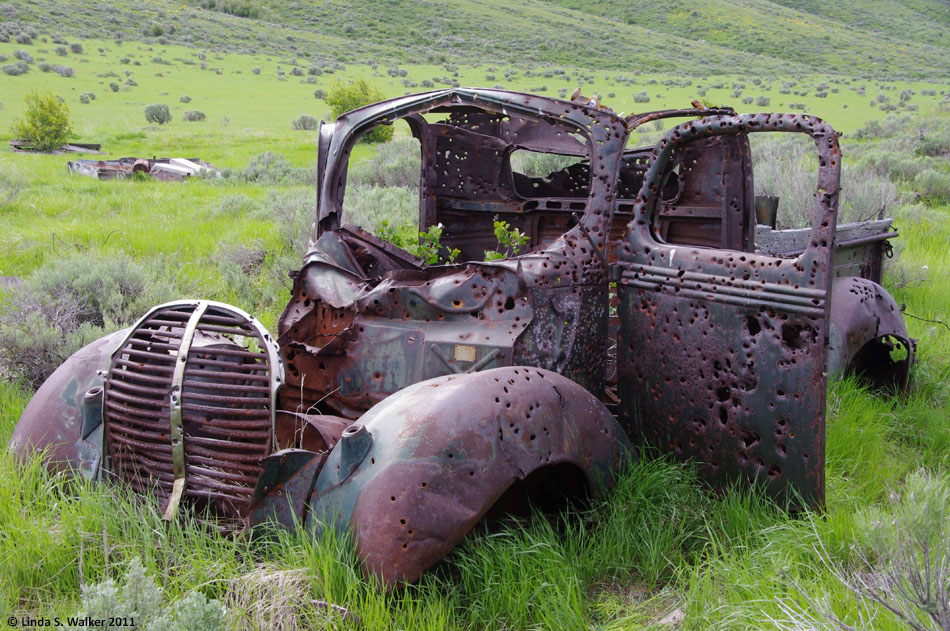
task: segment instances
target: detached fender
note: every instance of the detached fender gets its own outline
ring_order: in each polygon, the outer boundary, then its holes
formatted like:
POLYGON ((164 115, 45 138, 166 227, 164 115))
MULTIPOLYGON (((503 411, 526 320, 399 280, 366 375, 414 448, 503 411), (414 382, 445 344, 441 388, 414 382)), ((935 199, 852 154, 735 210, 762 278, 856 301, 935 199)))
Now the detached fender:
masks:
POLYGON ((913 362, 916 342, 908 335, 901 311, 894 299, 884 288, 870 280, 854 277, 842 278, 835 283, 832 294, 829 340, 827 362, 827 372, 834 377, 852 370, 876 386, 892 385, 902 390, 907 386, 910 368, 913 362))
POLYGON ((97 477, 102 451, 102 420, 101 395, 104 377, 99 374, 109 369, 112 354, 127 334, 127 330, 122 330, 96 340, 70 356, 40 387, 25 408, 13 433, 9 447, 17 459, 27 459, 37 451, 46 450, 45 465, 53 471, 77 470, 89 479, 97 477))
POLYGON ((416 581, 424 570, 443 558, 476 524, 511 486, 547 468, 569 469, 582 475, 589 493, 595 496, 612 485, 618 472, 635 454, 625 434, 605 406, 580 385, 556 373, 537 368, 504 367, 471 374, 445 376, 417 383, 383 400, 347 429, 331 453, 317 479, 308 514, 308 526, 318 528, 328 523, 351 528, 366 575, 374 574, 387 584, 416 581))

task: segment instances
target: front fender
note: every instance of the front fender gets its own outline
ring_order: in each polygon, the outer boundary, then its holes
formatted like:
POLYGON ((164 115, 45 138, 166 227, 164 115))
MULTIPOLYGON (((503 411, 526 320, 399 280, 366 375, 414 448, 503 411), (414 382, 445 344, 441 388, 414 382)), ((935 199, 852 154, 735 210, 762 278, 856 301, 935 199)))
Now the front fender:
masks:
POLYGON ((511 485, 546 467, 570 465, 582 473, 593 495, 612 485, 616 475, 634 452, 625 434, 605 406, 583 387, 556 373, 537 368, 505 367, 477 373, 447 376, 420 382, 392 395, 372 408, 343 434, 317 478, 308 516, 308 526, 319 528, 328 523, 350 527, 365 571, 390 584, 415 581, 425 569, 442 559, 482 518, 511 485))
POLYGON ((98 404, 87 405, 84 401, 86 395, 98 388, 100 398, 104 377, 100 375, 109 369, 112 354, 127 334, 127 329, 103 337, 87 345, 68 358, 40 387, 25 408, 12 435, 9 447, 17 459, 26 459, 38 451, 45 450, 45 465, 53 471, 77 470, 90 479, 97 475, 102 454, 101 397, 98 404))
POLYGON ((875 386, 893 385, 901 389, 906 388, 915 350, 915 342, 908 335, 901 311, 894 299, 884 288, 870 280, 856 277, 846 277, 835 282, 832 294, 829 339, 827 354, 827 372, 836 378, 849 371, 853 371, 866 378, 875 386), (907 353, 902 357, 893 357, 891 352, 897 344, 903 346, 907 353))

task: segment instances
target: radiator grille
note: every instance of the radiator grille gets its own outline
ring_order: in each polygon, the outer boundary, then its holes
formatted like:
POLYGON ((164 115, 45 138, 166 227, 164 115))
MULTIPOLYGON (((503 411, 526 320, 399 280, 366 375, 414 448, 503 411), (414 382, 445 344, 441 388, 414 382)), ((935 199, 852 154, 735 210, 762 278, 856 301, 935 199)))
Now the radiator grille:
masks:
POLYGON ((262 326, 238 309, 214 302, 181 302, 158 306, 140 321, 114 355, 104 393, 104 421, 112 472, 141 493, 156 493, 165 505, 174 494, 176 448, 184 457, 182 494, 200 508, 209 508, 224 518, 244 518, 252 492, 262 470, 261 459, 270 454, 273 446, 274 393, 282 378, 282 369, 275 344, 262 326), (177 444, 172 425, 180 391, 181 445, 177 444))

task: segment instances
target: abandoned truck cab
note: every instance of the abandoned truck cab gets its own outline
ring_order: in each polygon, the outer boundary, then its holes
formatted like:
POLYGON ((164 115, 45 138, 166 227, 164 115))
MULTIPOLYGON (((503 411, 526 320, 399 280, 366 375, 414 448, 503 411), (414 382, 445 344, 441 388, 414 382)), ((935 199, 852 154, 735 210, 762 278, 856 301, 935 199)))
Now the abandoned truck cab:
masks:
POLYGON ((231 306, 196 299, 157 306, 130 329, 102 339, 68 359, 38 391, 20 419, 11 447, 22 455, 46 447, 51 466, 72 467, 92 479, 107 473, 156 498, 168 520, 184 501, 237 529, 265 522, 350 529, 365 570, 390 584, 411 581, 447 554, 478 522, 536 503, 550 507, 600 494, 646 443, 698 463, 703 476, 716 486, 738 480, 761 480, 772 495, 813 507, 823 500, 824 392, 828 372, 854 368, 881 383, 905 384, 914 349, 893 300, 880 286, 880 251, 892 234, 884 223, 859 228, 845 249, 835 236, 840 158, 835 130, 812 116, 735 114, 730 110, 673 110, 623 118, 597 105, 494 90, 450 89, 389 100, 349 112, 319 131, 317 210, 313 242, 293 280, 292 295, 273 338, 253 317, 231 306), (418 230, 441 225, 441 254, 465 262, 433 265, 347 222, 348 157, 363 133, 403 120, 420 147, 418 230), (820 163, 814 220, 807 234, 756 229, 750 134, 762 131, 805 133, 816 142, 820 163), (628 148, 631 132, 644 121, 686 117, 653 148, 628 148), (485 261, 485 252, 500 249, 495 227, 499 220, 525 234, 524 253, 485 261))

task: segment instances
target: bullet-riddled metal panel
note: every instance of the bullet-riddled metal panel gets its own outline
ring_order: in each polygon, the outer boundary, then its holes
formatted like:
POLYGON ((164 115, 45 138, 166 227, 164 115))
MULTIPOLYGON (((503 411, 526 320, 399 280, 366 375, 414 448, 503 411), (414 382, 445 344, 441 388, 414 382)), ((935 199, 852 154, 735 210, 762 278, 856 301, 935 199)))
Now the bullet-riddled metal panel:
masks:
MULTIPOLYGON (((828 304, 831 247, 837 209, 840 157, 836 131, 815 117, 777 114, 709 117, 673 128, 656 148, 621 251, 620 315, 621 329, 618 345, 622 422, 632 433, 684 460, 698 461, 702 477, 717 486, 727 485, 736 480, 758 479, 772 495, 797 505, 818 506, 824 501, 825 348, 828 336, 828 304), (796 259, 783 259, 749 252, 672 245, 657 237, 652 226, 660 184, 673 150, 718 135, 742 134, 759 131, 804 132, 815 138, 820 162, 814 224, 806 251, 796 259)), ((747 213, 747 196, 735 195, 724 202, 724 213, 747 213)))

